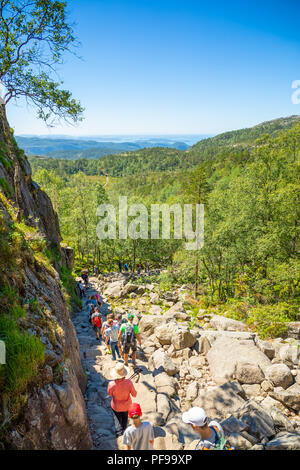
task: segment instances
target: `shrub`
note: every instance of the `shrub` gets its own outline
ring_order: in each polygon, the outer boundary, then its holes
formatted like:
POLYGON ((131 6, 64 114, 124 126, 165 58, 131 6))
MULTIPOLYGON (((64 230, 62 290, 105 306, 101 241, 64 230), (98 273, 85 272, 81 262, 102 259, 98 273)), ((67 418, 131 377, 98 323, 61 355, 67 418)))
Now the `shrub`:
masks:
POLYGON ((44 363, 44 355, 45 347, 37 337, 31 336, 26 332, 21 332, 18 327, 15 319, 7 315, 2 315, 0 318, 0 338, 5 342, 6 348, 6 364, 1 368, 0 373, 1 377, 0 382, 4 391, 18 393, 22 392, 26 386, 38 373, 39 366, 44 363))

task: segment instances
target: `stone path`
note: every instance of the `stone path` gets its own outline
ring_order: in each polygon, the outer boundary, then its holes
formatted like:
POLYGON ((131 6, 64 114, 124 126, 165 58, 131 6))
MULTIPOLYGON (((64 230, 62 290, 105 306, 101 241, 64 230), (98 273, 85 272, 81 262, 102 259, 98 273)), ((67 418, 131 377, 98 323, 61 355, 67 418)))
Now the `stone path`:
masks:
MULTIPOLYGON (((84 309, 73 316, 73 321, 80 346, 82 364, 87 376, 87 386, 85 396, 87 411, 94 448, 96 450, 114 450, 121 448, 120 439, 118 443, 115 434, 115 430, 114 417, 110 405, 111 398, 107 396, 107 389, 109 373, 116 363, 112 359, 111 355, 105 354, 106 348, 102 339, 100 343, 96 338, 96 334, 93 328, 88 321, 88 312, 84 309)), ((143 415, 145 418, 150 417, 152 413, 156 408, 154 383, 152 374, 146 367, 147 361, 140 352, 137 355, 137 364, 141 369, 140 377, 133 378, 134 385, 137 391, 138 396, 138 400, 143 410, 143 415)), ((83 299, 84 304, 88 297, 98 292, 96 288, 96 279, 90 278, 90 288, 86 291, 86 295, 83 299)), ((105 303, 102 296, 101 297, 103 304, 101 310, 104 313, 110 313, 109 304, 105 303)), ((133 367, 129 360, 130 377, 133 373, 133 367)))

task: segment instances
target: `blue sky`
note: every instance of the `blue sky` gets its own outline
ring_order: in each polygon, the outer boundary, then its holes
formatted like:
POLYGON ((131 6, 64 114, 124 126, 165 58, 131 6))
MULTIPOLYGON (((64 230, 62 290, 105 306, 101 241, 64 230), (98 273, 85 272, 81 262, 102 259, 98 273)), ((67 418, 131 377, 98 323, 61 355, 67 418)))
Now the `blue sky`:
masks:
POLYGON ((10 124, 17 134, 68 134, 72 135, 131 134, 214 134, 228 130, 252 126, 263 121, 293 114, 300 114, 300 105, 292 104, 292 82, 300 79, 300 31, 299 24, 300 2, 292 0, 229 0, 225 1, 159 0, 121 0, 69 0, 70 17, 76 23, 75 32, 82 45, 79 50, 82 60, 69 55, 59 72, 64 84, 85 107, 85 121, 78 126, 74 127, 63 125, 50 130, 41 122, 37 120, 33 109, 28 109, 21 103, 17 106, 10 104, 8 110, 10 124))

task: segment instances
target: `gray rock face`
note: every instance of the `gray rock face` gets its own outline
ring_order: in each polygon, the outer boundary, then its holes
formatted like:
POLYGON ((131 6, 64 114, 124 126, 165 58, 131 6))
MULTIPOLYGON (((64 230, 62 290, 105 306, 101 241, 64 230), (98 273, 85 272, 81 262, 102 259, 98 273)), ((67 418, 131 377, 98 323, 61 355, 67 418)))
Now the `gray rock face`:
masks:
POLYGON ((267 443, 266 448, 268 450, 299 450, 300 448, 300 435, 299 433, 291 432, 282 432, 278 434, 277 434, 275 438, 274 439, 267 443))
POLYGON ((293 377, 291 372, 289 368, 284 364, 275 364, 271 366, 266 370, 266 378, 270 381, 272 382, 275 387, 281 387, 286 390, 289 386, 293 384, 293 377))
POLYGON ((263 372, 271 365, 270 360, 254 345, 253 341, 239 341, 233 338, 224 337, 220 337, 213 342, 212 346, 207 355, 207 357, 213 379, 218 383, 223 383, 230 379, 234 378, 236 369, 238 365, 247 363, 255 366, 259 366, 263 372))
POLYGON ((210 320, 210 325, 218 330, 233 331, 244 331, 246 330, 246 326, 244 323, 228 318, 218 315, 214 315, 210 320))

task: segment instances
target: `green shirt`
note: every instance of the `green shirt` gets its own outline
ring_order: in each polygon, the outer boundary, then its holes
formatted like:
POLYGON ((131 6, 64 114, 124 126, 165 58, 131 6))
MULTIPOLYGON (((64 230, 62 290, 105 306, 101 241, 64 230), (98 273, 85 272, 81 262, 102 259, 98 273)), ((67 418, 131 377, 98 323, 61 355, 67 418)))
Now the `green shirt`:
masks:
MULTIPOLYGON (((121 329, 120 327, 120 331, 122 332, 123 335, 125 333, 126 327, 128 324, 127 322, 126 324, 122 324, 121 329)), ((139 329, 138 325, 133 324, 134 328, 134 330, 135 334, 139 334, 139 329)))

